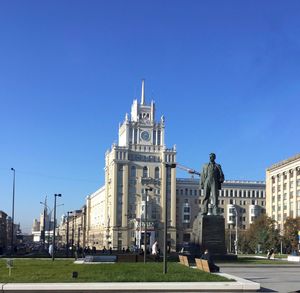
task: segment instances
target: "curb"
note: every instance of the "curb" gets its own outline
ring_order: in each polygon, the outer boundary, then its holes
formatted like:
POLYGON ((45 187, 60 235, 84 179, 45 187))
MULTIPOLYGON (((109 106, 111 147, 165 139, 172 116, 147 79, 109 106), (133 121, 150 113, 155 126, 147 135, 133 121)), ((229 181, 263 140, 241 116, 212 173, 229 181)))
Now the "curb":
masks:
POLYGON ((12 283, 0 284, 2 287, 2 293, 19 293, 26 292, 24 293, 32 292, 51 293, 55 292, 64 293, 76 292, 84 293, 107 292, 109 293, 114 292, 148 292, 146 293, 155 292, 207 292, 211 291, 218 292, 216 291, 225 292, 223 291, 232 292, 255 291, 260 290, 260 284, 225 273, 215 273, 217 274, 236 281, 237 282, 130 282, 126 283, 122 282, 106 283, 12 283))

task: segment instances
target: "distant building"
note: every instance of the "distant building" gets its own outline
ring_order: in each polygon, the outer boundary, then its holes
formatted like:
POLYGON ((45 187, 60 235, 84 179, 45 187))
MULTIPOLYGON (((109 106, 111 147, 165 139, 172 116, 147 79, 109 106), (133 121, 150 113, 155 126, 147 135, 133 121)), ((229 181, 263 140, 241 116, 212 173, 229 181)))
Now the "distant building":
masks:
POLYGON ((7 247, 7 214, 5 212, 1 211, 0 212, 0 255, 7 251, 7 247))
MULTIPOLYGON (((260 215, 265 212, 266 199, 265 190, 265 182, 259 181, 225 180, 219 194, 219 206, 221 214, 225 217, 225 229, 234 229, 236 224, 236 209, 238 216, 237 222, 238 224, 238 229, 245 230, 249 228, 251 223, 260 215)), ((192 242, 197 235, 192 235, 196 232, 193 230, 194 222, 201 211, 201 206, 203 202, 203 193, 200 194, 199 183, 199 179, 176 178, 176 202, 177 240, 178 246, 182 246, 186 242, 192 242)))
POLYGON ((64 246, 67 250, 67 247, 87 247, 87 239, 88 235, 86 231, 87 224, 86 223, 86 206, 84 206, 79 210, 70 211, 67 215, 63 215, 61 222, 57 230, 57 235, 56 235, 59 248, 64 246))
POLYGON ((49 243, 51 240, 53 235, 53 231, 54 223, 51 219, 52 213, 47 211, 49 210, 46 208, 47 209, 43 209, 43 211, 40 215, 40 219, 34 219, 33 222, 32 229, 33 241, 36 242, 42 242, 49 243))
POLYGON ((287 217, 300 217, 300 154, 295 156, 288 159, 275 164, 270 167, 266 170, 266 186, 267 208, 267 215, 271 217, 277 222, 277 226, 282 232, 284 223, 287 217))

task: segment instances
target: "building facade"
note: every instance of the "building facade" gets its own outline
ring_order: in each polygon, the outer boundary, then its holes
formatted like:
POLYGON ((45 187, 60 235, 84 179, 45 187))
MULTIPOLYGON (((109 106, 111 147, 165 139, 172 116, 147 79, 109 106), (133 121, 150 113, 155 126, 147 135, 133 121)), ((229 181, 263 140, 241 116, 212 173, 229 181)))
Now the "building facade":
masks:
POLYGON ((51 220, 52 212, 49 212, 47 208, 45 207, 40 215, 39 221, 38 219, 34 219, 33 222, 32 229, 33 241, 36 242, 42 242, 47 243, 51 242, 53 235, 54 222, 51 220))
POLYGON ((295 218, 300 216, 300 154, 283 161, 273 165, 266 170, 266 186, 267 208, 267 212, 268 216, 275 220, 277 224, 277 228, 282 232, 284 223, 286 218, 289 217, 295 218))
POLYGON ((2 255, 5 251, 6 253, 8 243, 7 240, 7 214, 4 212, 0 210, 0 255, 2 255))
POLYGON ((167 191, 168 203, 167 212, 170 218, 169 227, 169 240, 172 246, 176 248, 176 168, 166 168, 166 164, 176 163, 176 148, 167 149, 165 145, 165 120, 163 116, 157 121, 155 115, 155 104, 152 100, 150 104, 146 104, 144 85, 143 81, 142 86, 141 101, 134 100, 131 110, 131 115, 126 114, 123 123, 119 125, 119 133, 118 144, 114 144, 105 154, 105 185, 87 198, 87 222, 88 244, 94 244, 97 248, 108 247, 116 249, 123 247, 142 246, 143 242, 145 226, 145 208, 147 196, 147 242, 150 246, 157 238, 162 246, 163 239, 164 199, 167 191), (90 240, 97 238, 97 243, 90 240))
MULTIPOLYGON (((237 223, 239 230, 245 230, 249 228, 251 223, 261 214, 265 212, 266 201, 265 186, 265 182, 261 181, 257 181, 225 180, 219 193, 219 205, 220 213, 225 217, 225 229, 234 231, 237 223)), ((197 217, 201 211, 204 196, 203 195, 203 190, 199 190, 199 179, 189 178, 177 178, 176 183, 176 195, 177 202, 176 206, 177 222, 177 243, 178 247, 182 246, 186 243, 195 241, 198 236, 196 231, 194 230, 197 217)))
MULTIPOLYGON (((87 236, 88 234, 86 229, 87 225, 86 220, 86 207, 85 205, 79 210, 69 211, 66 215, 62 216, 61 221, 56 233, 57 243, 58 247, 64 247, 69 250, 76 247, 87 247, 87 236)), ((90 244, 92 247, 92 240, 90 244)))

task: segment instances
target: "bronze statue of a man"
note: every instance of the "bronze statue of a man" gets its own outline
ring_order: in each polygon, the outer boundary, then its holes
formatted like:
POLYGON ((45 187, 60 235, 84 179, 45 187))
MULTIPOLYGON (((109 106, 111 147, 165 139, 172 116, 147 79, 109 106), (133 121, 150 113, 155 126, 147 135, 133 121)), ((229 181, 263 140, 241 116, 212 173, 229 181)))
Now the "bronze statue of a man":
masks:
POLYGON ((219 190, 221 189, 221 185, 224 181, 224 175, 220 164, 215 163, 216 156, 213 152, 210 155, 210 162, 204 165, 201 175, 201 179, 200 183, 201 189, 204 189, 204 194, 203 207, 202 214, 207 216, 208 210, 208 206, 211 198, 212 204, 212 215, 218 215, 218 198, 219 190))

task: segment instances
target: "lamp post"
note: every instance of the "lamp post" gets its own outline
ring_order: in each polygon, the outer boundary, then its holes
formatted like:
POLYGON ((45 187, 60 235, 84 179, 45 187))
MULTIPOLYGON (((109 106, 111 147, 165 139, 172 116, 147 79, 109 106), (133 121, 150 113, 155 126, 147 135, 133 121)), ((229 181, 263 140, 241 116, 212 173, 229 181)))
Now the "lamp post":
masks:
POLYGON ((10 169, 13 171, 13 189, 12 206, 12 215, 11 232, 11 255, 13 255, 14 249, 14 209, 15 193, 15 169, 13 168, 10 169))
POLYGON ((54 223, 53 234, 52 255, 52 261, 54 261, 55 253, 55 238, 56 222, 56 199, 57 197, 61 197, 63 195, 59 194, 54 194, 54 223))
POLYGON ((235 253, 237 256, 238 252, 238 214, 236 206, 234 206, 235 214, 235 231, 236 229, 235 234, 235 253))
POLYGON ((144 263, 146 263, 147 246, 147 207, 148 195, 148 191, 152 191, 154 189, 151 187, 146 187, 145 190, 145 206, 144 227, 145 225, 144 230, 144 263))
POLYGON ((168 188, 168 175, 169 169, 176 168, 176 164, 174 163, 165 163, 166 171, 166 187, 164 205, 164 238, 163 257, 163 273, 166 274, 167 272, 167 231, 168 219, 167 215, 168 207, 167 209, 168 193, 169 189, 168 188))
POLYGON ((81 228, 81 224, 78 224, 78 230, 77 245, 77 250, 79 250, 80 242, 80 236, 81 228))
POLYGON ((75 212, 72 212, 73 216, 72 223, 72 243, 71 241, 72 245, 72 257, 74 254, 74 240, 75 226, 75 212))
POLYGON ((47 196, 45 197, 45 201, 44 203, 42 202, 39 203, 42 204, 44 206, 43 217, 43 232, 42 230, 43 245, 44 249, 45 249, 46 235, 46 223, 47 209, 48 207, 46 203, 47 201, 47 196))
POLYGON ((68 211, 67 214, 67 223, 66 238, 66 254, 68 258, 69 256, 69 216, 71 212, 72 214, 72 211, 68 211))

